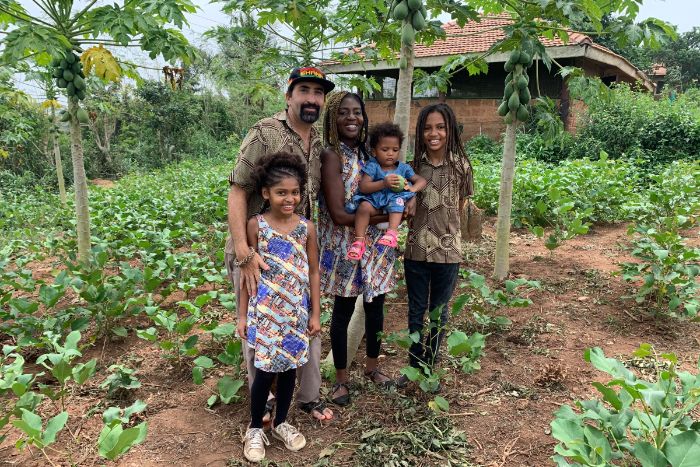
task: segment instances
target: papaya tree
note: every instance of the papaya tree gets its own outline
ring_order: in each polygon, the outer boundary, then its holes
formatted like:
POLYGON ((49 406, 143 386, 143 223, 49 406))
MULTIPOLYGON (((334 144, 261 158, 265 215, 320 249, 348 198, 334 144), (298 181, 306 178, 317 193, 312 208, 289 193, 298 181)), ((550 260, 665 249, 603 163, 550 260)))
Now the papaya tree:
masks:
POLYGON ((59 133, 59 127, 56 109, 60 107, 60 103, 56 100, 56 96, 54 90, 47 90, 47 100, 41 105, 46 109, 48 109, 49 117, 51 123, 49 131, 49 142, 53 154, 57 180, 59 191, 59 197, 62 204, 65 205, 67 201, 67 197, 65 185, 58 133, 59 133))
POLYGON ((87 182, 84 169, 81 124, 87 124, 87 113, 79 104, 86 96, 84 77, 92 73, 105 80, 118 80, 122 74, 122 68, 109 49, 121 47, 137 47, 147 52, 152 59, 160 55, 166 60, 180 59, 188 61, 193 57, 193 49, 179 30, 171 28, 171 23, 180 29, 186 23, 185 13, 197 11, 191 0, 124 0, 96 7, 96 0, 91 0, 82 8, 73 0, 32 0, 36 15, 32 14, 17 0, 0 0, 0 27, 8 31, 0 37, 1 53, 0 60, 8 64, 30 59, 42 66, 51 65, 57 87, 64 89, 68 100, 68 109, 61 119, 70 123, 71 153, 73 167, 79 262, 89 262, 91 245, 87 182))
MULTIPOLYGON (((396 103, 394 117, 394 123, 398 125, 407 136, 410 130, 410 108, 412 97, 415 53, 414 46, 416 39, 416 34, 424 30, 428 24, 428 4, 436 14, 449 13, 462 25, 468 20, 477 18, 479 13, 468 5, 461 5, 456 2, 445 1, 407 0, 395 0, 392 4, 392 14, 394 19, 401 22, 401 43, 399 57, 399 76, 396 88, 396 103)), ((431 35, 426 35, 425 40, 429 43, 444 34, 438 23, 434 22, 431 29, 431 35)), ((408 138, 405 138, 401 149, 401 159, 405 161, 408 138)))
POLYGON ((46 67, 40 67, 34 70, 29 69, 28 64, 24 63, 20 70, 26 72, 25 76, 37 84, 37 87, 43 89, 46 97, 41 106, 45 113, 48 120, 46 144, 47 148, 45 151, 48 159, 53 161, 59 192, 59 198, 62 204, 66 206, 67 200, 67 195, 65 185, 59 139, 60 126, 56 110, 61 108, 61 104, 57 99, 57 90, 52 78, 50 69, 46 67))
POLYGON ((551 57, 540 40, 541 37, 559 37, 564 43, 568 42, 572 22, 587 18, 597 34, 605 33, 621 41, 638 43, 642 42, 647 46, 658 46, 665 37, 675 37, 675 32, 671 26, 655 18, 650 18, 636 25, 633 21, 643 0, 569 0, 562 2, 519 2, 508 0, 483 0, 472 2, 485 11, 507 11, 513 18, 513 23, 504 27, 505 38, 494 46, 492 51, 510 51, 510 55, 504 66, 508 75, 504 84, 504 99, 497 111, 506 124, 504 139, 498 213, 496 229, 496 251, 494 265, 494 277, 500 280, 507 278, 509 267, 509 242, 511 218, 513 180, 515 172, 515 154, 516 126, 530 117, 528 107, 530 99, 528 69, 538 57, 549 71, 554 64, 567 74, 571 74, 571 69, 566 70, 551 57), (607 14, 625 19, 615 24, 627 24, 624 28, 617 27, 604 33, 603 19, 607 14))

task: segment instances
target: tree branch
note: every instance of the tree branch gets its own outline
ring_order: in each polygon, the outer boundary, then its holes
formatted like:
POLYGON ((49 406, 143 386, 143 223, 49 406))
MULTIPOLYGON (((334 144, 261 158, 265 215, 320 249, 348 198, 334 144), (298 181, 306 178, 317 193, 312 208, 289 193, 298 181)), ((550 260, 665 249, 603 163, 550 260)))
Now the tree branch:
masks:
POLYGON ((43 0, 34 0, 34 3, 50 18, 58 25, 60 22, 57 13, 53 8, 48 6, 43 0))
POLYGON ((20 16, 11 10, 8 10, 0 6, 0 11, 28 24, 41 25, 54 29, 54 25, 53 25, 42 20, 34 17, 25 13, 19 12, 20 15, 24 15, 25 17, 20 16))
POLYGON ((77 13, 76 14, 73 19, 69 22, 68 29, 72 28, 81 17, 98 1, 96 0, 91 0, 91 1, 87 6, 77 13))

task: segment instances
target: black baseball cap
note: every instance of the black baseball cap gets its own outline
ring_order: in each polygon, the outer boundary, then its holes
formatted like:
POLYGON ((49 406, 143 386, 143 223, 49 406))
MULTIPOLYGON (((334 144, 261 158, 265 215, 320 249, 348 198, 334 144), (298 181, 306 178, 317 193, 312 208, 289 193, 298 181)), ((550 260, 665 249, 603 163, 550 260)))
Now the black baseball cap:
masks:
POLYGON ((308 66, 310 67, 298 67, 293 69, 288 80, 288 90, 295 84, 302 81, 308 81, 315 82, 322 85, 326 94, 335 88, 335 84, 334 83, 326 79, 326 75, 319 68, 308 66))

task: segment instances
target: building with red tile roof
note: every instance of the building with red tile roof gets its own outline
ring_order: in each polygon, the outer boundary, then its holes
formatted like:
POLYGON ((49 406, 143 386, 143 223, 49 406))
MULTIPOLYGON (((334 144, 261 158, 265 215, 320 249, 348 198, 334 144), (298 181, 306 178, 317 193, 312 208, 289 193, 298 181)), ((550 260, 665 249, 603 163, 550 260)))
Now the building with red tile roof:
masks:
MULTIPOLYGON (((495 112, 501 100, 505 75, 502 64, 507 60, 509 53, 496 53, 483 57, 489 66, 488 74, 471 76, 463 70, 452 78, 448 92, 443 94, 436 90, 413 96, 411 128, 415 126, 415 118, 422 106, 439 100, 449 103, 459 118, 463 128, 463 140, 484 133, 496 138, 503 132, 504 124, 495 112)), ((626 59, 594 41, 586 34, 570 31, 566 42, 559 37, 550 38, 540 37, 550 56, 561 66, 578 66, 589 76, 597 76, 607 84, 618 82, 634 83, 650 91, 654 92, 654 84, 645 74, 626 59)), ((510 24, 513 20, 507 15, 492 15, 482 17, 480 21, 471 21, 460 27, 454 20, 443 24, 446 36, 430 45, 415 44, 414 67, 430 73, 437 70, 452 57, 467 54, 477 56, 486 52, 498 41, 504 38, 503 26, 510 24)), ((371 124, 393 119, 395 101, 395 89, 398 76, 398 61, 380 61, 376 63, 361 61, 350 63, 328 62, 323 65, 326 72, 336 74, 361 74, 374 77, 383 88, 367 98, 367 109, 371 124)), ((550 72, 539 59, 530 70, 530 90, 533 97, 544 95, 557 100, 562 118, 567 128, 574 131, 578 116, 583 106, 580 102, 570 100, 567 85, 558 73, 558 65, 554 64, 550 72)))

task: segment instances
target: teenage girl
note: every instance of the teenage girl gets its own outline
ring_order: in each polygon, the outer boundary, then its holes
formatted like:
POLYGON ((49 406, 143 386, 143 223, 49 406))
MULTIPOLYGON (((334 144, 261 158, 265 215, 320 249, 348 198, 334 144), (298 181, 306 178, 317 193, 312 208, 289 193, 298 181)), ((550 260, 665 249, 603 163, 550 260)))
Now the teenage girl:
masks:
MULTIPOLYGON (((410 220, 405 255, 405 277, 408 296, 408 324, 410 333, 418 332, 421 338, 409 348, 409 364, 416 369, 422 364, 432 367, 436 361, 439 347, 448 316, 447 304, 453 294, 462 257, 461 246, 460 217, 468 197, 473 194, 473 185, 471 165, 461 143, 458 125, 454 113, 448 105, 440 103, 427 106, 422 109, 417 120, 413 167, 416 173, 427 180, 427 187, 417 195, 416 215, 410 220), (430 317, 430 328, 423 341, 423 329, 426 310, 430 317), (438 308, 441 313, 431 313, 438 308)), ((400 387, 408 384, 408 378, 404 375, 396 382, 400 387)))
POLYGON ((254 364, 256 371, 251 390, 251 421, 244 438, 244 455, 250 462, 258 462, 265 458, 265 446, 270 443, 263 431, 263 416, 268 395, 275 377, 277 378, 276 391, 277 408, 272 427, 272 436, 282 441, 288 450, 297 451, 306 446, 306 439, 296 428, 286 422, 295 386, 296 369, 308 361, 309 337, 320 332, 320 286, 317 238, 314 224, 295 213, 306 178, 306 167, 299 156, 287 153, 276 153, 261 157, 254 170, 254 181, 268 208, 266 212, 251 218, 247 225, 248 242, 261 256, 270 269, 262 271, 256 295, 249 297, 246 287, 241 289, 241 303, 248 303, 247 309, 239 310, 237 331, 255 351, 254 364))
POLYGON ((397 248, 398 234, 397 230, 403 217, 405 203, 426 186, 426 181, 407 164, 400 161, 400 150, 404 136, 398 125, 387 122, 373 127, 370 133, 370 146, 374 155, 362 169, 363 174, 359 186, 359 191, 346 207, 349 212, 355 212, 355 240, 347 252, 347 259, 359 262, 365 251, 365 236, 371 217, 388 213, 389 227, 385 234, 376 243, 391 248, 397 248))

